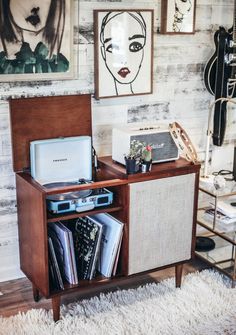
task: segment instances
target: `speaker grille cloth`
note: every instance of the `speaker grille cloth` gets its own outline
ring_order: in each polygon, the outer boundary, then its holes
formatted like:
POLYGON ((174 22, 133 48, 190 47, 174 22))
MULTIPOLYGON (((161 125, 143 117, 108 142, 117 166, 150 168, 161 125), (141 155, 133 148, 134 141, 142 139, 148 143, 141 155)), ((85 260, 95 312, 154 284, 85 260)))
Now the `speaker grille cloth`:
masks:
POLYGON ((192 227, 193 219, 194 192, 195 180, 195 174, 189 174, 187 175, 177 176, 173 177, 131 184, 130 187, 130 215, 129 238, 129 274, 133 274, 181 261, 186 260, 191 258, 192 227))
POLYGON ((144 142, 148 144, 152 144, 153 149, 152 151, 152 155, 153 161, 161 161, 179 157, 178 156, 178 149, 169 132, 167 130, 166 132, 153 134, 147 134, 141 135, 131 136, 131 141, 134 140, 138 140, 142 142, 144 142))

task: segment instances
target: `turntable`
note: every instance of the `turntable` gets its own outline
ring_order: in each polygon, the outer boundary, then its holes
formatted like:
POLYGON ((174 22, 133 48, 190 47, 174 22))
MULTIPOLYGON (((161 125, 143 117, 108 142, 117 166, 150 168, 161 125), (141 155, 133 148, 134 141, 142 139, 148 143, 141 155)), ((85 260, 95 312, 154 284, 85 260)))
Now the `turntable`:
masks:
MULTIPOLYGON (((92 183, 92 144, 90 136, 76 136, 74 137, 62 137, 58 138, 32 141, 30 143, 31 174, 34 179, 46 188, 65 187, 87 183, 92 183)), ((46 196, 47 209, 52 213, 57 214, 75 211, 80 212, 91 210, 97 207, 109 205, 113 202, 113 193, 103 187, 99 189, 83 190, 50 195, 46 196)))
MULTIPOLYGON (((113 193, 105 188, 101 188, 97 189, 83 190, 73 192, 69 192, 51 195, 47 196, 46 200, 47 206, 48 211, 54 214, 59 214, 63 213, 76 211, 77 212, 82 212, 94 209, 95 207, 106 206, 112 204, 113 200, 113 193)), ((65 186, 81 184, 88 183, 93 183, 89 181, 77 181, 79 182, 57 183, 52 183, 44 185, 44 187, 51 188, 61 186, 61 187, 65 186)))

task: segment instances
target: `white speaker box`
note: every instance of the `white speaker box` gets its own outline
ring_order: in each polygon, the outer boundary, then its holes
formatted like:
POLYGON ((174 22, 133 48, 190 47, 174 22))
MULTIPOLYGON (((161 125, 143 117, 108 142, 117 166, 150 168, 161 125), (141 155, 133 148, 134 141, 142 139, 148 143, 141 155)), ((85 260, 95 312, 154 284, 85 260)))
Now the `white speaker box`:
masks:
POLYGON ((125 164, 124 156, 129 152, 130 146, 132 140, 138 140, 147 144, 152 144, 152 159, 153 163, 170 161, 175 160, 179 158, 179 152, 177 147, 171 136, 171 135, 168 129, 165 125, 143 125, 139 124, 137 125, 131 125, 113 128, 112 135, 112 158, 113 160, 122 164, 125 164))

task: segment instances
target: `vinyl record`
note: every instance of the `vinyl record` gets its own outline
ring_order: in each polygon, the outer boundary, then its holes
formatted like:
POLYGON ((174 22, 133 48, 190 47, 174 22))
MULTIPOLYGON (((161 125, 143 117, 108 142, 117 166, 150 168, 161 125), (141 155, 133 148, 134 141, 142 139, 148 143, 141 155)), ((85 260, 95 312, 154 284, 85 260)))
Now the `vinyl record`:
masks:
POLYGON ((91 182, 88 182, 83 179, 83 181, 79 181, 65 182, 55 182, 44 184, 43 186, 47 188, 65 187, 68 186, 79 185, 89 183, 91 182))
POLYGON ((215 243, 213 239, 206 237, 205 237, 200 236, 196 238, 196 245, 195 250, 201 252, 206 252, 214 249, 215 247, 215 243))
POLYGON ((63 187, 74 185, 77 183, 69 182, 54 182, 52 183, 44 184, 43 186, 47 188, 50 188, 63 187))
MULTIPOLYGON (((92 190, 88 189, 90 190, 83 190, 72 192, 64 192, 66 193, 55 194, 47 196, 47 199, 50 200, 56 201, 71 200, 75 199, 88 197, 92 192, 92 190)), ((44 185, 44 187, 49 188, 62 187, 85 184, 85 182, 56 182, 52 183, 49 183, 44 185)))
POLYGON ((55 194, 47 196, 47 199, 50 200, 56 201, 71 200, 75 199, 88 197, 92 192, 92 190, 83 190, 79 191, 73 192, 68 192, 59 194, 55 194))

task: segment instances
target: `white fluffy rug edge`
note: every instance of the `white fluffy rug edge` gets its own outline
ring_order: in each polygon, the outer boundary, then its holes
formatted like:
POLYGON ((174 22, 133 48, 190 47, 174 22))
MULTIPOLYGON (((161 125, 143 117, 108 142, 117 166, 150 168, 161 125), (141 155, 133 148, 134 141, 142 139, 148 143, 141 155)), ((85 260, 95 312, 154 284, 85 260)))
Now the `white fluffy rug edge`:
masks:
POLYGON ((175 279, 171 278, 158 283, 147 284, 136 289, 120 290, 89 299, 76 302, 61 307, 61 320, 54 324, 52 318, 52 311, 47 311, 40 309, 33 309, 25 313, 20 313, 15 316, 4 318, 0 317, 0 334, 15 335, 27 334, 32 335, 48 335, 52 334, 61 335, 73 334, 86 335, 147 335, 200 335, 222 334, 236 335, 236 289, 231 288, 227 279, 217 272, 208 270, 189 274, 183 278, 181 288, 175 288, 175 279))

